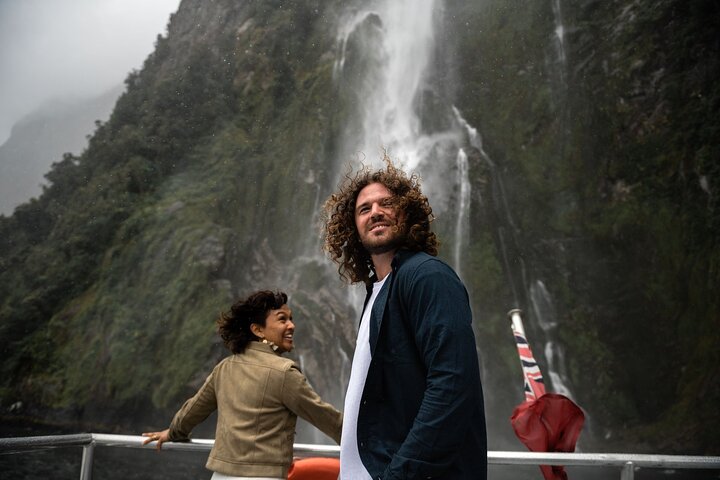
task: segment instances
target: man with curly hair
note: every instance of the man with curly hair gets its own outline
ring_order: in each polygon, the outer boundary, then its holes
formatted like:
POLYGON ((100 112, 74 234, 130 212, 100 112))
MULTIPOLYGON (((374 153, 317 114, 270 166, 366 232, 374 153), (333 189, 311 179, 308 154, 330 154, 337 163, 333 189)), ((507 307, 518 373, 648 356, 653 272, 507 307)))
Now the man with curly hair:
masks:
POLYGON ((468 294, 460 279, 448 265, 436 258, 438 242, 430 227, 433 216, 427 197, 421 193, 418 176, 408 176, 394 165, 386 155, 384 169, 372 171, 365 167, 353 175, 348 174, 336 193, 330 196, 324 205, 325 237, 324 248, 339 266, 338 271, 341 277, 351 283, 363 282, 367 289, 345 402, 343 430, 341 440, 341 480, 438 478, 447 479, 485 479, 487 475, 487 452, 484 404, 468 294))

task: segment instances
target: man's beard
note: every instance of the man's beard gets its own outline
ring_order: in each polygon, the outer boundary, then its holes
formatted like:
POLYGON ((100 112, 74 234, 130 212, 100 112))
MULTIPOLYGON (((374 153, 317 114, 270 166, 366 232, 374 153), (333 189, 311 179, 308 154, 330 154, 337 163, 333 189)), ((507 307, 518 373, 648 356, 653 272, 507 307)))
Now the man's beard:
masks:
POLYGON ((375 241, 372 239, 369 241, 366 240, 361 242, 363 246, 370 255, 377 255, 386 253, 397 250, 399 248, 404 244, 405 236, 399 230, 397 225, 393 227, 393 235, 388 238, 375 241))

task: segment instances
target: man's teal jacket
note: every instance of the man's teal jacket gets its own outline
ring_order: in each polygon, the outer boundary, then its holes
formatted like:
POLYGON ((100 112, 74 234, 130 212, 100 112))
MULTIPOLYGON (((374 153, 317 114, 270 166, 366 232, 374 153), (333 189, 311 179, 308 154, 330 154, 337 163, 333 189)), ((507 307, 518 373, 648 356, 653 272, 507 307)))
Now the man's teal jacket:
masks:
POLYGON ((373 479, 419 479, 484 480, 487 476, 487 445, 483 395, 479 373, 478 358, 467 291, 455 272, 444 262, 428 254, 401 250, 395 256, 389 276, 373 305, 370 320, 370 345, 372 357, 360 405, 357 432, 360 457, 373 479))

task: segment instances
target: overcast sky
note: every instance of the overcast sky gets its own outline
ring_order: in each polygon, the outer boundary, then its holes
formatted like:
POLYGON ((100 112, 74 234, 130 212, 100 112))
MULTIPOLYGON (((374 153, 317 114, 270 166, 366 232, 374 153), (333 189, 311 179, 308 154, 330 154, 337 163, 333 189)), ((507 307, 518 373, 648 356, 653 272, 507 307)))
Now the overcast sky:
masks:
POLYGON ((97 96, 122 83, 131 70, 140 68, 146 57, 153 51, 155 40, 158 34, 165 35, 170 14, 177 10, 180 0, 0 0, 0 144, 5 142, 14 123, 49 100, 60 97, 92 97, 97 96))

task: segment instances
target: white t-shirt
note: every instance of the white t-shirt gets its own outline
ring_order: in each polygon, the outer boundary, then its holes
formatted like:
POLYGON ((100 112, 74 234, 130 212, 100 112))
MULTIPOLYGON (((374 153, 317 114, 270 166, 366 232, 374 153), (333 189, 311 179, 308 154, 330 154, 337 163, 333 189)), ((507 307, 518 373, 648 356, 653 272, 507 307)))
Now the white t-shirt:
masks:
POLYGON ((369 341, 369 327, 372 308, 376 298, 389 274, 382 280, 373 284, 373 290, 363 314, 358 332, 351 370, 351 374, 345 399, 340 452, 340 480, 373 480, 360 459, 357 441, 357 423, 361 397, 371 361, 371 355, 369 341))

